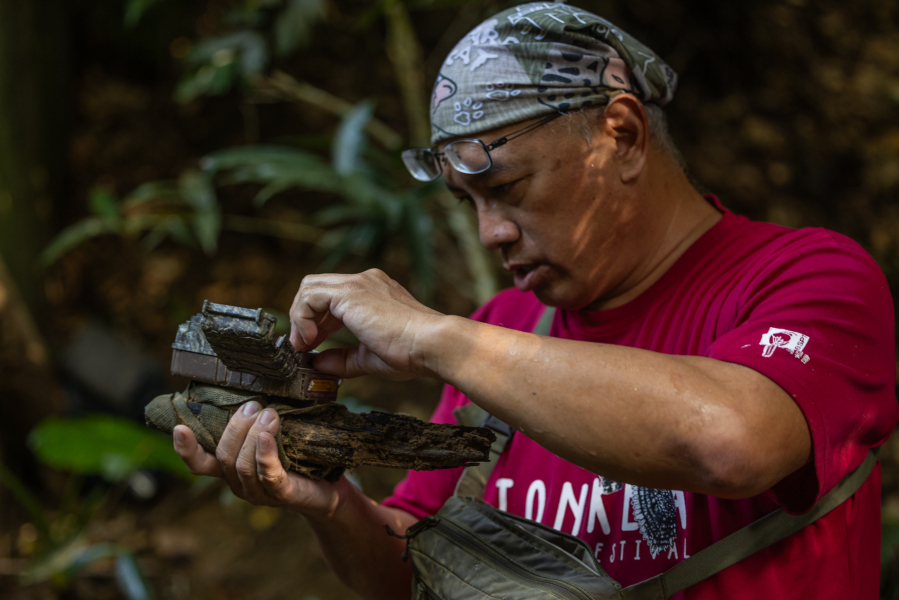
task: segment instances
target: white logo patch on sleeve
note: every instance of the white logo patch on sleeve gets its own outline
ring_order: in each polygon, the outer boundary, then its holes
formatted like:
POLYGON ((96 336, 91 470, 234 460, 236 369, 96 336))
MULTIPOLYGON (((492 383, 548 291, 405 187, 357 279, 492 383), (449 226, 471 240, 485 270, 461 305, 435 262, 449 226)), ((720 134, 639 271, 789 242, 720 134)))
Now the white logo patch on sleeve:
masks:
POLYGON ((783 329, 771 327, 767 333, 763 334, 759 343, 764 346, 762 354, 763 357, 771 357, 777 348, 783 348, 800 360, 804 364, 809 363, 810 357, 803 352, 810 338, 803 334, 783 329))

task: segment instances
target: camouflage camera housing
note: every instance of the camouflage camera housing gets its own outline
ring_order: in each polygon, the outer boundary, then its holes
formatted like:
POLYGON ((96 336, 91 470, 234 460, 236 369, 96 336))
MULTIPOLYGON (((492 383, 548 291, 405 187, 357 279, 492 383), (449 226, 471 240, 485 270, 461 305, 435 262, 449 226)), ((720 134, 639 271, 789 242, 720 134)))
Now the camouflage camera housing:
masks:
POLYGON ((213 303, 206 300, 201 312, 179 326, 173 348, 171 372, 199 382, 280 397, 299 405, 320 404, 336 400, 340 379, 336 376, 314 370, 312 364, 315 353, 297 353, 285 335, 276 338, 274 331, 278 319, 261 309, 252 309, 213 303))

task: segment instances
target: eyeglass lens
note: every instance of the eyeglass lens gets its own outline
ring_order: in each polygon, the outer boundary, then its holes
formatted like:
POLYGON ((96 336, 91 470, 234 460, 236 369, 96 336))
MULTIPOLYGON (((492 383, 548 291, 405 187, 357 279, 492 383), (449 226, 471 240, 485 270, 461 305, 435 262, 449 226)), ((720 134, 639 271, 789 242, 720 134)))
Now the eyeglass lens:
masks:
POLYGON ((421 181, 432 181, 438 178, 441 173, 441 169, 436 157, 431 149, 427 148, 415 148, 402 151, 402 159, 405 165, 414 178, 421 181))
POLYGON ((445 145, 444 152, 451 165, 458 171, 465 174, 474 174, 481 173, 489 169, 491 165, 491 160, 488 153, 480 141, 472 139, 473 140, 458 140, 445 145))

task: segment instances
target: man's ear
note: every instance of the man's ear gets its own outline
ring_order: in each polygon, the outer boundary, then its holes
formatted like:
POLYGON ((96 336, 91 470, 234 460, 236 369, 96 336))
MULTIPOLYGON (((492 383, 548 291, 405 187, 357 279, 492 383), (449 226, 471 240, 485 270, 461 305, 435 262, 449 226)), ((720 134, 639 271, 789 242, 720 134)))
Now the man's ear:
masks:
POLYGON ((623 183, 630 183, 640 175, 645 165, 650 146, 648 120, 642 103, 633 95, 626 93, 615 96, 606 107, 604 112, 603 133, 616 141, 616 152, 615 156, 621 170, 621 179, 623 183))

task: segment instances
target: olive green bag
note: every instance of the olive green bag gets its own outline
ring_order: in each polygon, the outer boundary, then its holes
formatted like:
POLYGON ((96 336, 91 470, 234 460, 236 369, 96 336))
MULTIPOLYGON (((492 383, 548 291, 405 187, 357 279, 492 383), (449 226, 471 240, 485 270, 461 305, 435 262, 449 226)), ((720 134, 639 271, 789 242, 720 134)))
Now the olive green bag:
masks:
MULTIPOLYGON (((455 411, 459 424, 489 426, 498 434, 491 450, 491 462, 467 468, 457 484, 456 492, 435 516, 425 518, 408 529, 406 558, 410 559, 414 574, 412 596, 413 600, 467 600, 494 599, 523 600, 552 598, 564 600, 664 600, 788 536, 828 513, 852 495, 862 484, 875 465, 877 449, 871 451, 861 466, 847 476, 805 515, 790 515, 779 509, 706 548, 661 574, 625 589, 604 571, 585 542, 578 538, 494 508, 480 500, 493 467, 512 434, 510 427, 471 403, 455 411)), ((547 309, 533 332, 548 335, 553 310, 547 309)))

